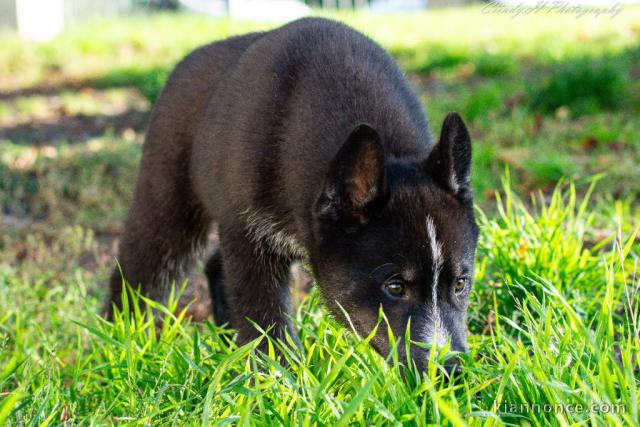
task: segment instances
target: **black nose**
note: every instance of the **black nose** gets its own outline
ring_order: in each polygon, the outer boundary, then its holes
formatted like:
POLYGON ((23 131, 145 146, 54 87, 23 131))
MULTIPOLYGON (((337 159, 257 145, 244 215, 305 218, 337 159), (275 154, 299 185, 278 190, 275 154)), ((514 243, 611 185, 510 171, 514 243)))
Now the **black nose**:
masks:
POLYGON ((445 369, 449 377, 455 376, 457 377, 461 375, 462 374, 462 370, 459 364, 453 364, 451 365, 445 365, 445 369))
POLYGON ((450 380, 454 379, 458 379, 462 376, 463 372, 460 363, 459 359, 454 357, 450 359, 445 362, 444 366, 447 376, 450 380))

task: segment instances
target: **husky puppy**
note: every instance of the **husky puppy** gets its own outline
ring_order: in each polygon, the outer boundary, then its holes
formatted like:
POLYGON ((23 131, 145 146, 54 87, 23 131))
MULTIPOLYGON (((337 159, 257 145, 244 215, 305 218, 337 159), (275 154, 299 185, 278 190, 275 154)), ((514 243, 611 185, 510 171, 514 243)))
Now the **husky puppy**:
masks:
MULTIPOLYGON (((471 149, 470 137, 460 116, 452 112, 444 120, 438 143, 432 143, 422 105, 395 61, 375 42, 345 25, 325 19, 301 19, 274 30, 225 39, 195 50, 175 68, 155 106, 143 150, 138 181, 120 248, 119 267, 113 273, 108 311, 120 306, 123 278, 151 298, 162 299, 171 283, 182 279, 204 246, 211 223, 218 224, 220 246, 206 265, 217 322, 236 327, 241 344, 260 335, 248 318, 278 338, 290 331, 288 275, 291 262, 301 259, 309 262, 328 310, 345 322, 345 312, 359 333, 367 336, 375 326, 381 306, 396 337, 403 337, 410 319, 411 340, 440 346, 449 341, 451 350, 467 352, 466 312, 472 282, 478 230, 474 216, 470 183, 471 149)), ((419 369, 425 369, 429 351, 412 343, 410 356, 419 369)), ((382 355, 390 352, 386 329, 382 327, 371 343, 382 355)), ((404 343, 398 347, 402 358, 406 357, 404 343)))

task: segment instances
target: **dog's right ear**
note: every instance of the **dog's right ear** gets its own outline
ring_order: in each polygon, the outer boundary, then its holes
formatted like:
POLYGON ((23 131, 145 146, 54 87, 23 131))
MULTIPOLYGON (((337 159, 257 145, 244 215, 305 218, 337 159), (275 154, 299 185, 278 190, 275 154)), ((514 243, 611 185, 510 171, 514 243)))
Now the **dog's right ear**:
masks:
POLYGON ((347 226, 355 226, 364 224, 369 221, 370 216, 387 198, 387 182, 384 150, 378 134, 373 128, 366 124, 361 124, 352 131, 343 145, 332 161, 321 192, 314 205, 314 216, 321 221, 329 221, 347 226))
POLYGON ((472 203, 471 174, 471 168, 472 148, 469 133, 461 117, 456 113, 449 113, 444 120, 439 142, 435 146, 424 163, 426 171, 445 189, 453 194, 461 201, 465 203, 472 203))

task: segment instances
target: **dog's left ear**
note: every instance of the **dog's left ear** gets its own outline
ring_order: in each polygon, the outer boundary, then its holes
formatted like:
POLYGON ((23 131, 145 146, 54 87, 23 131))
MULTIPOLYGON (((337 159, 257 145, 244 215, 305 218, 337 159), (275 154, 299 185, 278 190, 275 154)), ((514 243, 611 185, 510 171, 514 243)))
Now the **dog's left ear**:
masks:
POLYGON ((426 172, 433 177, 435 181, 448 191, 452 193, 461 201, 465 203, 470 203, 472 199, 471 179, 471 168, 472 150, 470 137, 467 129, 461 117, 457 113, 453 112, 448 114, 444 121, 439 141, 425 161, 426 172))
POLYGON ((371 215, 383 204, 387 197, 387 183, 386 176, 385 155, 379 134, 367 124, 361 124, 352 131, 332 161, 322 190, 314 205, 314 211, 316 218, 349 227, 365 224, 371 215))

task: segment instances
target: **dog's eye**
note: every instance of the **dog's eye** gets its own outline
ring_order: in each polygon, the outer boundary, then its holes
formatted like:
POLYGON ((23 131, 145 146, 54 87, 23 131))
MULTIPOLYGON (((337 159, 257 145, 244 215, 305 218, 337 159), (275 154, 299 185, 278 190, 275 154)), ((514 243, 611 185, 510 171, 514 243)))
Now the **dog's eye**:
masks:
POLYGON ((392 278, 385 282, 384 286, 387 292, 391 295, 395 297, 400 297, 404 295, 405 291, 405 283, 400 279, 396 278, 392 278))
POLYGON ((462 294, 465 290, 467 286, 467 279, 465 278, 458 278, 454 286, 454 292, 457 296, 458 295, 462 294))

